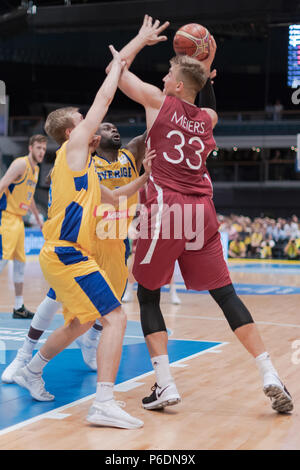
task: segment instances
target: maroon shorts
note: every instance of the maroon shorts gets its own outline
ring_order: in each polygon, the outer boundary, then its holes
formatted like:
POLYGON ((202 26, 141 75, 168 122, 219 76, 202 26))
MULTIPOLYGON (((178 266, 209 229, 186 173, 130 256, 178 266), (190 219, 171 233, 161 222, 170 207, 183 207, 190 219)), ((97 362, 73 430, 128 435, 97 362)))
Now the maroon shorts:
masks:
POLYGON ((136 280, 146 288, 153 290, 170 283, 174 270, 176 260, 177 260, 187 289, 200 290, 210 290, 225 286, 231 283, 229 272, 224 258, 222 246, 218 229, 219 225, 212 199, 208 196, 185 195, 180 193, 162 189, 150 182, 148 186, 148 198, 141 217, 139 237, 137 242, 133 273, 136 280))

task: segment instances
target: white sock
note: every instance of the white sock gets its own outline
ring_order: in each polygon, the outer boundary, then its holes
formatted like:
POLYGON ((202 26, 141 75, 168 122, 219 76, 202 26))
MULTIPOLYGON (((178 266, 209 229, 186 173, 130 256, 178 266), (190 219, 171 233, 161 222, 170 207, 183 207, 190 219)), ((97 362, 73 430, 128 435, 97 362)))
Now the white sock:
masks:
POLYGON ((38 341, 39 340, 34 340, 28 337, 28 335, 27 335, 22 346, 19 350, 18 352, 23 352, 26 354, 30 354, 32 355, 34 349, 38 341))
POLYGON ((159 387, 163 387, 173 382, 173 378, 170 371, 170 368, 168 355, 162 355, 151 358, 152 365, 154 369, 156 376, 156 381, 159 387))
POLYGON ((23 296, 15 296, 15 307, 13 307, 17 310, 21 308, 24 302, 23 300, 23 296))
POLYGON ((108 401, 113 399, 113 397, 114 383, 108 382, 97 382, 97 385, 96 396, 95 400, 99 402, 103 402, 108 401))
POLYGON ((41 374, 43 370, 44 367, 48 364, 49 360, 47 359, 38 351, 26 367, 28 368, 29 372, 36 375, 37 374, 41 374))
POLYGON ((273 365, 269 355, 266 351, 255 358, 255 360, 261 375, 263 379, 266 373, 271 374, 278 377, 278 373, 273 365))

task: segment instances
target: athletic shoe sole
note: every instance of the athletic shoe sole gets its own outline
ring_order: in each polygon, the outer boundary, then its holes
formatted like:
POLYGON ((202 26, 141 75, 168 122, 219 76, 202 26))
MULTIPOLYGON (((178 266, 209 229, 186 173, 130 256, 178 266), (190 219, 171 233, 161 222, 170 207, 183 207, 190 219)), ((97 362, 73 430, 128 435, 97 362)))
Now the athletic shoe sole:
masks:
POLYGON ((25 315, 27 314, 24 315, 16 313, 13 313, 12 318, 17 319, 33 319, 34 315, 33 314, 29 314, 25 315))
POLYGON ((55 397, 47 399, 43 399, 43 398, 35 394, 32 391, 28 386, 26 381, 22 375, 15 375, 13 378, 15 383, 22 387, 26 389, 30 392, 30 394, 35 400, 40 401, 46 402, 47 401, 53 401, 55 397))
POLYGON ((125 429, 137 429, 142 427, 144 423, 133 425, 133 424, 118 422, 103 418, 100 419, 87 416, 86 420, 90 423, 99 426, 111 427, 115 427, 125 429))
POLYGON ((168 406, 172 406, 177 404, 181 402, 181 398, 177 396, 173 396, 175 397, 170 397, 167 399, 163 401, 158 403, 156 402, 154 402, 147 404, 142 403, 143 408, 149 410, 160 409, 164 408, 168 406))
POLYGON ((293 410, 293 406, 292 399, 288 393, 283 389, 280 387, 276 385, 269 385, 265 387, 264 386, 264 391, 265 395, 271 399, 272 403, 272 408, 279 413, 288 413, 292 411, 293 410))
POLYGON ((11 384, 15 383, 14 380, 13 380, 9 378, 8 378, 3 374, 1 377, 2 384, 3 383, 7 384, 11 384))

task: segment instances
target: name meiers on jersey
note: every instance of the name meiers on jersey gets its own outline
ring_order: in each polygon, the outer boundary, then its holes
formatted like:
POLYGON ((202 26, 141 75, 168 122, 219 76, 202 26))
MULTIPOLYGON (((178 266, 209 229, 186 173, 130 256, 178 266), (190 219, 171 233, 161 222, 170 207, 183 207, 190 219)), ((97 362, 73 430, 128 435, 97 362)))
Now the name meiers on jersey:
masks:
POLYGON ((173 122, 177 125, 190 132, 198 134, 203 134, 205 131, 205 123, 203 120, 202 122, 196 121, 188 120, 186 116, 183 114, 179 117, 177 116, 177 112, 175 111, 171 119, 171 122, 173 122))

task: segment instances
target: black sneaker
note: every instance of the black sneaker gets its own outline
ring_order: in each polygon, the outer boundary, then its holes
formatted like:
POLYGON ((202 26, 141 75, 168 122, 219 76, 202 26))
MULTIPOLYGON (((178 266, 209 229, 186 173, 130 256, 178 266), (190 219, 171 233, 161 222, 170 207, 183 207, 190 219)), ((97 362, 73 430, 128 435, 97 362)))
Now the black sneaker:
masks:
POLYGON ((148 397, 143 398, 142 401, 143 407, 146 409, 159 409, 179 403, 181 400, 180 396, 177 390, 176 386, 173 382, 163 387, 159 387, 156 382, 151 389, 153 393, 148 397))
POLYGON ((34 315, 35 314, 29 311, 29 310, 25 308, 24 303, 21 308, 17 309, 13 309, 13 313, 12 317, 16 319, 32 319, 34 315))

